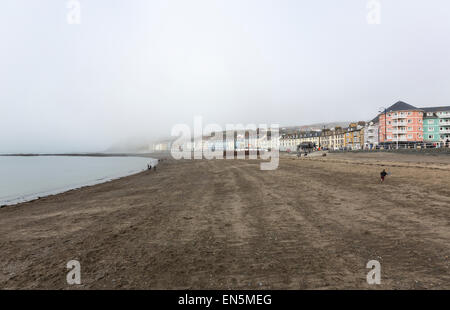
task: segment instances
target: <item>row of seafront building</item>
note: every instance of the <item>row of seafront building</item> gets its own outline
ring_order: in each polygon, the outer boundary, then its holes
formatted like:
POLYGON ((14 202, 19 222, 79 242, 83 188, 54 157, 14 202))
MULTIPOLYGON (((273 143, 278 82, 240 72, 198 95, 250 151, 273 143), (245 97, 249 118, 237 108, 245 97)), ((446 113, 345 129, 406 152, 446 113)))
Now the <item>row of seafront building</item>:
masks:
MULTIPOLYGON (((201 137, 188 142, 185 147, 189 149, 195 149, 200 143, 209 149, 224 150, 265 149, 271 149, 278 148, 282 151, 297 151, 297 147, 303 143, 309 142, 317 148, 335 150, 350 149, 354 150, 363 149, 373 149, 378 147, 399 148, 422 146, 429 147, 450 147, 450 106, 418 108, 400 101, 385 109, 370 121, 363 121, 351 123, 346 127, 338 127, 327 129, 303 131, 299 130, 281 130, 275 139, 266 137, 250 140, 247 133, 236 134, 234 139, 230 141, 213 140, 209 137, 201 137)), ((150 150, 156 152, 170 151, 173 140, 169 139, 150 146, 150 150)))
POLYGON ((174 139, 170 139, 150 145, 149 150, 152 152, 169 152, 175 145, 175 149, 180 150, 187 150, 194 151, 204 149, 211 151, 247 151, 270 150, 279 148, 280 138, 278 133, 272 137, 272 131, 267 129, 263 130, 258 129, 243 129, 241 130, 231 131, 215 132, 213 136, 209 135, 187 139, 177 143, 174 142, 174 139))
POLYGON ((344 128, 340 127, 336 127, 329 129, 306 131, 300 131, 295 133, 289 132, 285 132, 281 134, 280 143, 280 151, 295 151, 300 144, 305 143, 311 143, 315 148, 322 149, 328 149, 335 150, 373 148, 379 144, 378 133, 379 129, 375 123, 357 122, 359 123, 350 123, 348 127, 344 128))
POLYGON ((422 146, 425 147, 450 147, 450 106, 433 107, 425 108, 418 108, 401 101, 383 110, 372 121, 352 123, 346 128, 338 127, 327 129, 308 131, 284 131, 280 133, 280 151, 297 151, 297 146, 308 142, 313 144, 316 148, 336 150, 351 149, 355 150, 362 149, 373 149, 381 146, 389 148, 402 148, 422 146))

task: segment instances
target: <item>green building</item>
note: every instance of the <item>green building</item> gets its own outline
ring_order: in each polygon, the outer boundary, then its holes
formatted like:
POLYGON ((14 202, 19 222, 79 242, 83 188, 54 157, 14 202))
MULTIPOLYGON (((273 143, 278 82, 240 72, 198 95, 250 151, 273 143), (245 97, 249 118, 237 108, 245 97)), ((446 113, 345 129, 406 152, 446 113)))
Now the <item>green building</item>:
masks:
POLYGON ((439 107, 423 108, 424 113, 423 120, 423 134, 424 142, 429 143, 436 144, 436 146, 446 147, 450 147, 450 106, 442 106, 444 107, 439 107))
POLYGON ((440 145, 441 139, 439 129, 439 117, 438 119, 436 108, 423 108, 424 112, 423 117, 423 138, 425 143, 440 145))

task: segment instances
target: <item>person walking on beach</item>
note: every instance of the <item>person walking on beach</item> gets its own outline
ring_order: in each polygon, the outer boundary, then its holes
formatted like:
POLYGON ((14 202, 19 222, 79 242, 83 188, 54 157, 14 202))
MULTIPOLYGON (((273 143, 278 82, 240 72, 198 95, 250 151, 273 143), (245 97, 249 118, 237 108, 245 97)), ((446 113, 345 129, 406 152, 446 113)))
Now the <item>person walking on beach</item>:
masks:
POLYGON ((384 182, 385 178, 388 174, 385 170, 384 168, 383 170, 380 174, 381 179, 381 183, 382 183, 384 182))
POLYGON ((152 166, 148 164, 147 166, 149 171, 150 170, 152 169, 152 166))

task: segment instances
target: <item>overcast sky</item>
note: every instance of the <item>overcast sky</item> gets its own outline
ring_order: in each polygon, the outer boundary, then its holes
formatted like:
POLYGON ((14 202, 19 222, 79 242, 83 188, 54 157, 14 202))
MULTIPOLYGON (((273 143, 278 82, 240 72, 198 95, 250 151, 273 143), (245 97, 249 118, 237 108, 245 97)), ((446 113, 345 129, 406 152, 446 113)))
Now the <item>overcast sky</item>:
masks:
POLYGON ((194 115, 201 115, 206 123, 278 123, 282 126, 334 121, 368 120, 375 116, 379 107, 388 106, 399 100, 418 106, 450 105, 450 2, 446 0, 381 0, 381 23, 375 26, 367 23, 367 0, 275 0, 179 0, 81 0, 81 24, 68 24, 66 0, 2 0, 0 6, 0 152, 57 152, 102 150, 117 142, 129 139, 167 137, 175 123, 192 124, 194 115))

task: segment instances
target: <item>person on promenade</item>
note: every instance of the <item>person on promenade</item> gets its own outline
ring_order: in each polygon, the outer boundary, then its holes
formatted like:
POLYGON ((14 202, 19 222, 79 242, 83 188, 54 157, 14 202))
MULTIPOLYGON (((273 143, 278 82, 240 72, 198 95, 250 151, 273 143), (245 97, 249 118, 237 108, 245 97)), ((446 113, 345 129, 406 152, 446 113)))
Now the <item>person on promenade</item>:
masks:
POLYGON ((381 179, 381 183, 382 183, 384 182, 385 178, 388 174, 385 170, 384 168, 383 170, 380 174, 381 179))

